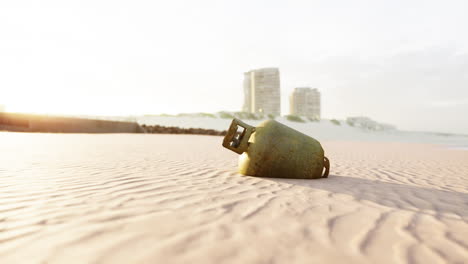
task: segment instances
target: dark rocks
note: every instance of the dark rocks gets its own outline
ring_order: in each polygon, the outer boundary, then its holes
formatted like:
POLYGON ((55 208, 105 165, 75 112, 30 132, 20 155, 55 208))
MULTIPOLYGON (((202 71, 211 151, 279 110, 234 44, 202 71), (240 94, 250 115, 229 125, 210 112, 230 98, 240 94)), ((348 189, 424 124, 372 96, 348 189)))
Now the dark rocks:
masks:
POLYGON ((189 128, 169 127, 157 125, 147 125, 143 124, 141 126, 144 131, 144 133, 165 134, 186 134, 207 135, 214 135, 223 136, 225 135, 227 131, 219 131, 211 129, 193 128, 189 128))

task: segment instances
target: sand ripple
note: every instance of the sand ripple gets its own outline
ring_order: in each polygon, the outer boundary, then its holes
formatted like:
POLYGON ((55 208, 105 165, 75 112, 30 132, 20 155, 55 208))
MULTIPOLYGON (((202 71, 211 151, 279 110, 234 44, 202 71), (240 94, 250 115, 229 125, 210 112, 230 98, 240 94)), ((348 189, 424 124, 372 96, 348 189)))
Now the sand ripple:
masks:
POLYGON ((324 142, 324 147, 332 163, 331 178, 319 180, 266 179, 241 176, 236 173, 237 156, 221 147, 221 137, 168 135, 68 135, 0 133, 0 263, 315 263, 468 263, 468 151, 450 150, 434 145, 392 143, 324 142))

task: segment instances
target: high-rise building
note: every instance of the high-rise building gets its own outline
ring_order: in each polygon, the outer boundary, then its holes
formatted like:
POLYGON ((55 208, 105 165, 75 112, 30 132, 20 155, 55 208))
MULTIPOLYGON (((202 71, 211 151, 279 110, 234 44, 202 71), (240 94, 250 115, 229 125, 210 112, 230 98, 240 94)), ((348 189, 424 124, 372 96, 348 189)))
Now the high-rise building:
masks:
POLYGON ((317 88, 312 89, 308 87, 301 87, 299 88, 295 88, 290 97, 290 111, 291 115, 295 115, 304 116, 315 119, 319 120, 321 115, 321 104, 320 93, 317 88))
POLYGON ((244 73, 244 102, 243 111, 253 113, 263 113, 267 114, 280 115, 281 111, 280 90, 280 85, 279 68, 263 68, 261 69, 252 70, 244 73))

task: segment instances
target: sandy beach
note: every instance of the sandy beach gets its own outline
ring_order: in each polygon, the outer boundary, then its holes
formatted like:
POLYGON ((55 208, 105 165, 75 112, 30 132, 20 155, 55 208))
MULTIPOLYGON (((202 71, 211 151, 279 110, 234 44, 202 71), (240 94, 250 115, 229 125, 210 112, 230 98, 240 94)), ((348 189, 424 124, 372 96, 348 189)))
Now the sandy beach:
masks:
POLYGON ((468 150, 450 149, 440 145, 386 142, 321 141, 332 164, 329 179, 310 180, 271 179, 242 176, 237 173, 237 155, 221 147, 222 137, 212 136, 125 134, 102 135, 5 133, 0 134, 0 263, 425 263, 468 263, 468 150))

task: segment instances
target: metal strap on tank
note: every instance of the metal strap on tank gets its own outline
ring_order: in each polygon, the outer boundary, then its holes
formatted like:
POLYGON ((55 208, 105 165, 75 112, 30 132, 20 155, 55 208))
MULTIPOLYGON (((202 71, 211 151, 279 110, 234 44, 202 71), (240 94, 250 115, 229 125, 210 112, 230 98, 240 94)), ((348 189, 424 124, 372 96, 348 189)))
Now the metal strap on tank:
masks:
POLYGON ((324 163, 325 171, 322 177, 324 178, 328 178, 330 167, 330 163, 328 158, 326 157, 324 157, 324 163))

